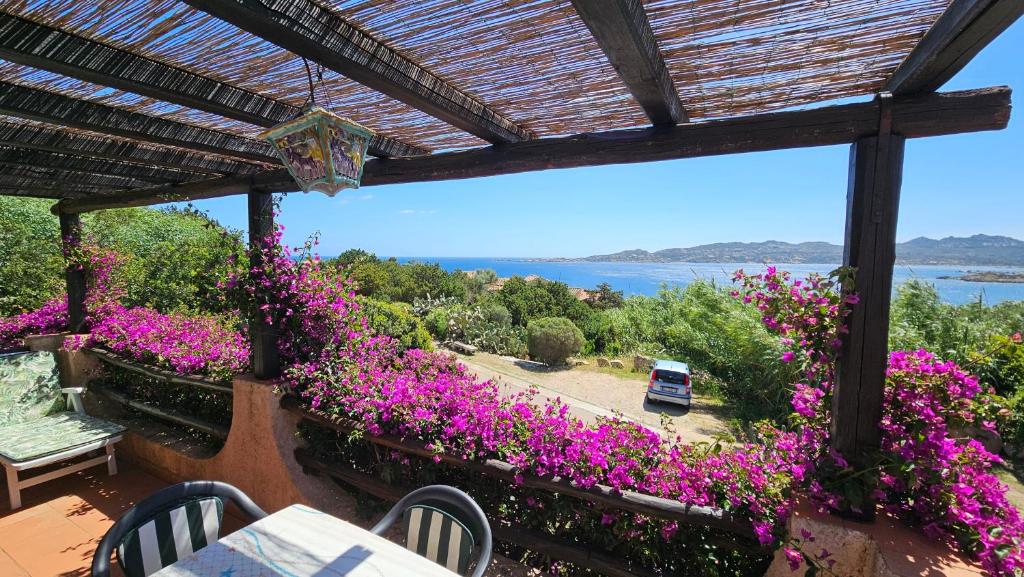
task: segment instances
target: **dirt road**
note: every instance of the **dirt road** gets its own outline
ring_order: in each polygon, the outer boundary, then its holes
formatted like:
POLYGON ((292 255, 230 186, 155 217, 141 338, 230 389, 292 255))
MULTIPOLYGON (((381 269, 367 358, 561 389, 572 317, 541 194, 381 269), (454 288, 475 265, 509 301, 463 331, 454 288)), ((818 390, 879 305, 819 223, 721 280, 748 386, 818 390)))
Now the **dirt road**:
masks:
POLYGON ((478 353, 472 356, 457 355, 461 362, 483 379, 492 379, 511 393, 523 391, 532 385, 539 389, 542 397, 553 399, 558 397, 570 407, 574 415, 591 422, 598 416, 613 416, 615 411, 654 430, 666 432, 661 423, 662 412, 667 415, 670 429, 686 442, 713 441, 715 436, 727 433, 728 427, 723 410, 719 403, 695 395, 690 410, 668 404, 650 404, 645 401, 646 384, 642 376, 632 379, 580 369, 549 370, 528 362, 520 361, 487 353, 478 353))

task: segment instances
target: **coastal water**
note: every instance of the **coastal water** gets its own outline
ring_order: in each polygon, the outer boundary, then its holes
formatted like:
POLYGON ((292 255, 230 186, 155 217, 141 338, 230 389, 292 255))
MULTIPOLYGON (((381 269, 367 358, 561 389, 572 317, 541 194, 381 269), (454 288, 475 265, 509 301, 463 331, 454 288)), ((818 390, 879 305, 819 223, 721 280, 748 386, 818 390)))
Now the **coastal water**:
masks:
MULTIPOLYGON (((532 261, 528 259, 494 258, 398 257, 400 261, 436 262, 446 270, 494 269, 500 277, 536 275, 577 287, 592 288, 605 281, 616 290, 621 290, 627 295, 651 295, 656 293, 663 284, 684 286, 697 279, 712 280, 722 286, 730 286, 732 273, 740 267, 750 273, 762 270, 764 265, 748 263, 613 263, 532 261)), ((894 272, 894 287, 913 278, 934 284, 941 298, 946 302, 960 304, 980 298, 988 305, 1008 300, 1024 300, 1024 283, 997 283, 975 282, 939 278, 945 276, 958 276, 970 271, 1018 271, 1022 269, 999 267, 915 266, 897 265, 894 272)), ((812 272, 827 273, 837 265, 824 264, 777 264, 779 268, 800 276, 812 272)))

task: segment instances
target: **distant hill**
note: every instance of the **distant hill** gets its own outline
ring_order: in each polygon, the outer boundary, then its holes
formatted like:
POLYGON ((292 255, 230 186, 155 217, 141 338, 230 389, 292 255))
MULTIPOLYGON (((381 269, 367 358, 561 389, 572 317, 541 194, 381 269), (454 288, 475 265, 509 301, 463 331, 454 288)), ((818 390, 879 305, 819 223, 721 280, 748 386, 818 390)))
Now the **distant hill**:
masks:
MULTIPOLYGON (((627 250, 612 254, 598 255, 575 259, 554 259, 568 261, 665 263, 670 262, 692 262, 696 263, 735 262, 813 263, 820 264, 838 263, 842 261, 842 246, 822 242, 791 243, 775 241, 749 243, 735 242, 709 244, 686 248, 672 248, 651 252, 641 249, 627 250)), ((970 237, 948 237, 938 240, 921 237, 897 245, 897 263, 911 265, 1024 266, 1024 241, 1008 237, 978 234, 970 237)))

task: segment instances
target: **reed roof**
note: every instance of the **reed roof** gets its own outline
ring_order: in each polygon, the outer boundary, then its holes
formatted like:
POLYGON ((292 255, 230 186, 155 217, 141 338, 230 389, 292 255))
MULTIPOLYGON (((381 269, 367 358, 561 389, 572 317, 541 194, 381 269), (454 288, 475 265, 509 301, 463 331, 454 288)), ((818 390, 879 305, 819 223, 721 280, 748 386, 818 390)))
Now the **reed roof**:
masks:
MULTIPOLYGON (((641 5, 663 63, 691 122, 744 116, 877 92, 950 4, 948 0, 644 0, 641 5)), ((322 8, 447 84, 445 90, 456 91, 531 137, 541 138, 645 126, 652 122, 588 25, 568 0, 316 0, 322 8)), ((177 0, 1 0, 0 16, 15 16, 230 85, 293 107, 301 106, 309 94, 304 58, 259 36, 177 0)), ((486 146, 487 140, 393 97, 325 67, 316 102, 403 144, 433 152, 486 146)), ((0 62, 0 81, 28 87, 253 140, 264 126, 107 85, 13 58, 0 62)), ((23 123, 51 132, 63 132, 86 141, 104 130, 12 109, 0 98, 1 132, 23 123)), ((146 154, 128 161, 142 163, 157 153, 188 154, 181 142, 162 142, 115 131, 118 141, 139 146, 146 154)), ((242 173, 260 162, 223 151, 220 157, 207 150, 202 154, 242 173)), ((33 186, 26 194, 70 197, 93 194, 91 189, 54 192, 62 180, 50 186, 33 186)), ((57 171, 55 167, 41 175, 15 172, 0 193, 10 193, 16 184, 57 171)), ((109 176, 103 183, 130 180, 128 176, 109 176)))

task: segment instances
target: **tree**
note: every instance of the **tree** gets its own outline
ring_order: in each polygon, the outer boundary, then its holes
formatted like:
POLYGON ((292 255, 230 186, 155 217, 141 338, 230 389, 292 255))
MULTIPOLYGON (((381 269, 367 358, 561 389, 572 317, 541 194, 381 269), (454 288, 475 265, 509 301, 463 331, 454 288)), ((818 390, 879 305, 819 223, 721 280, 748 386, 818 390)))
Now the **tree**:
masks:
POLYGON ((508 280, 497 294, 496 298, 510 312, 512 324, 525 327, 530 320, 543 317, 565 317, 581 326, 593 311, 589 306, 578 300, 565 283, 537 279, 528 281, 521 277, 516 276, 508 280))
POLYGON ((465 288, 466 296, 468 302, 475 302, 487 294, 487 286, 495 282, 498 278, 496 272, 491 269, 479 269, 477 270, 464 272, 460 271, 455 272, 460 275, 465 288))
POLYGON ((590 303, 593 308, 600 310, 607 310, 613 308, 620 308, 623 304, 623 291, 614 291, 606 281, 597 286, 597 295, 591 299, 590 303))
POLYGON ((369 262, 378 262, 379 260, 375 254, 358 248, 352 248, 343 252, 334 259, 334 264, 338 267, 347 267, 355 264, 359 264, 369 262))

